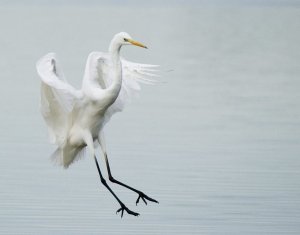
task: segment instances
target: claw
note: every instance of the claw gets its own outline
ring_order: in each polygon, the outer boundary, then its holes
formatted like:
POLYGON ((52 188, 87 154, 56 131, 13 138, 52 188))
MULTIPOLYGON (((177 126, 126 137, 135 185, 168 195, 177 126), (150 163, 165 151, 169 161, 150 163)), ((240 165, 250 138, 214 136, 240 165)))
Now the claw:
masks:
POLYGON ((139 216, 139 213, 134 212, 128 209, 125 205, 121 205, 121 209, 120 207, 116 212, 117 215, 121 210, 121 219, 123 217, 124 211, 125 209, 127 213, 135 216, 139 216))
POLYGON ((145 199, 143 197, 142 199, 147 206, 147 203, 145 199))
POLYGON ((125 209, 121 207, 121 208, 116 211, 116 214, 120 212, 121 210, 121 219, 123 216, 124 210, 125 209))
POLYGON ((153 199, 146 195, 142 192, 140 192, 138 197, 136 201, 136 206, 139 202, 141 198, 147 206, 147 202, 146 199, 153 202, 158 203, 160 203, 154 199, 153 199))

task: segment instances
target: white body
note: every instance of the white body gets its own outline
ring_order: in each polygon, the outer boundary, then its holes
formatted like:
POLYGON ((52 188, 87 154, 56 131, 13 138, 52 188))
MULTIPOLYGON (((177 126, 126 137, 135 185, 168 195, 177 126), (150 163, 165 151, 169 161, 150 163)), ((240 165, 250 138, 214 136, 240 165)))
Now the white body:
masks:
POLYGON ((65 79, 60 66, 54 53, 50 53, 41 58, 37 63, 37 70, 42 80, 41 91, 41 111, 49 130, 50 141, 58 146, 57 150, 52 155, 57 162, 67 168, 74 160, 79 158, 84 155, 84 150, 87 145, 91 155, 94 156, 94 143, 99 142, 102 149, 105 153, 105 145, 103 133, 103 127, 110 119, 113 114, 118 111, 122 111, 126 102, 140 89, 138 82, 151 83, 156 82, 148 77, 153 76, 157 76, 153 74, 155 65, 149 65, 133 63, 119 57, 120 49, 122 45, 130 45, 123 39, 131 37, 125 33, 119 33, 113 39, 110 45, 108 53, 93 52, 88 56, 81 90, 75 90, 65 79))

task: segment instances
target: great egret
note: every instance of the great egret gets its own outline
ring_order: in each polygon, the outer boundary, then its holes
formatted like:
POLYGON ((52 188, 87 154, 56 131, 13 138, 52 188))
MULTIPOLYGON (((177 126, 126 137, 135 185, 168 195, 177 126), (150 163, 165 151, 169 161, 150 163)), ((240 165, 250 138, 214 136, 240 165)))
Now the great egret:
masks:
POLYGON ((148 48, 142 44, 133 40, 128 33, 122 32, 115 35, 110 43, 108 53, 96 52, 92 52, 88 56, 81 90, 77 90, 70 85, 66 80, 64 76, 60 65, 54 53, 50 53, 42 57, 37 63, 37 71, 42 80, 41 87, 41 112, 47 125, 50 138, 50 142, 56 144, 58 147, 51 157, 66 168, 73 162, 78 159, 83 155, 84 149, 88 149, 90 155, 94 158, 102 184, 106 187, 119 203, 121 207, 116 213, 121 212, 121 218, 125 210, 130 215, 138 216, 139 214, 133 211, 129 210, 110 188, 103 177, 95 154, 95 144, 99 143, 105 159, 108 175, 110 181, 125 187, 133 191, 138 194, 136 205, 141 198, 147 205, 147 200, 158 203, 156 200, 148 196, 142 192, 119 181, 113 178, 108 160, 103 130, 104 125, 108 122, 113 114, 123 110, 125 102, 140 89, 139 82, 150 83, 155 81, 149 77, 156 75, 154 74, 156 65, 141 64, 130 62, 120 57, 120 50, 123 45, 134 45, 144 48, 148 48))

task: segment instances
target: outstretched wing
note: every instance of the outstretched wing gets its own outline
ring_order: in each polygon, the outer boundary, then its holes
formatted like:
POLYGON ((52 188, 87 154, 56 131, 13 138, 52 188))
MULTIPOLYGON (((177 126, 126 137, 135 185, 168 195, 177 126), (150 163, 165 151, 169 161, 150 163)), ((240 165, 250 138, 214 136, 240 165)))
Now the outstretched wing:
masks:
POLYGON ((82 92, 75 89, 65 80, 62 70, 58 62, 54 53, 49 53, 41 58, 36 65, 37 71, 42 80, 41 89, 41 112, 48 127, 49 133, 50 142, 60 145, 64 142, 67 133, 69 113, 72 111, 75 104, 82 96, 82 92))
MULTIPOLYGON (((111 74, 111 64, 108 53, 96 52, 91 52, 88 57, 86 63, 85 74, 83 84, 83 88, 85 84, 86 83, 90 84, 89 89, 94 88, 103 90, 107 88, 112 80, 108 77, 111 77, 110 72, 111 74)), ((91 91, 90 89, 89 92, 91 91)))
POLYGON ((126 103, 128 103, 132 98, 137 97, 141 89, 140 83, 148 84, 152 84, 152 85, 157 83, 157 77, 160 77, 157 75, 158 69, 157 71, 158 65, 144 64, 136 63, 128 61, 122 58, 121 60, 122 66, 122 87, 119 94, 118 98, 116 100, 108 109, 105 116, 106 122, 109 120, 114 113, 122 111, 124 108, 126 103))

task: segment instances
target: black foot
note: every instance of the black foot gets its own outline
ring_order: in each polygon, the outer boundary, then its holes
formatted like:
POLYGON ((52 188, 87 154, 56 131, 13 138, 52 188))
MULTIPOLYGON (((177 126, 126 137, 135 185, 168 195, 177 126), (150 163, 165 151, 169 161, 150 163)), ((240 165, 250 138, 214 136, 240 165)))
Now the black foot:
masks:
POLYGON ((116 211, 116 214, 120 212, 121 210, 121 217, 122 219, 123 215, 125 209, 127 213, 135 216, 139 216, 139 213, 134 212, 130 210, 123 204, 121 204, 121 208, 116 211))
POLYGON ((146 195, 142 192, 139 192, 139 195, 136 201, 136 206, 138 204, 140 199, 142 199, 147 206, 147 202, 146 199, 153 202, 158 203, 160 203, 154 199, 153 199, 146 195))

